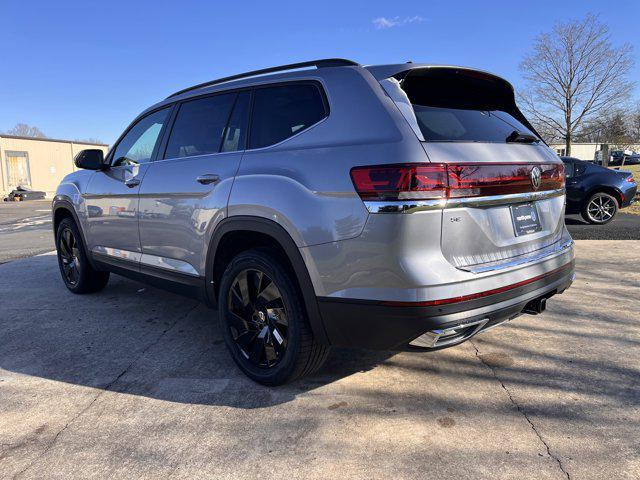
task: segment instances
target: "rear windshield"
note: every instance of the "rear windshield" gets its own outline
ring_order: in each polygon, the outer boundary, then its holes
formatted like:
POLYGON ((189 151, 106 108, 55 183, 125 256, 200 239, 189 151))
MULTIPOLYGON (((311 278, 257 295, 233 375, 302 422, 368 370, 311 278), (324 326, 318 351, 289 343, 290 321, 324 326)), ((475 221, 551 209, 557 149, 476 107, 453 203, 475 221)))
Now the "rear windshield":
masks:
POLYGON ((412 104, 421 131, 426 141, 460 141, 483 142, 506 142, 506 138, 515 131, 534 135, 531 131, 508 113, 500 111, 473 110, 435 107, 416 104, 412 104))
POLYGON ((452 68, 413 70, 403 80, 401 85, 413 107, 420 130, 427 141, 453 142, 505 142, 514 132, 527 135, 536 135, 523 123, 527 122, 515 105, 513 90, 504 80, 483 73, 452 68))

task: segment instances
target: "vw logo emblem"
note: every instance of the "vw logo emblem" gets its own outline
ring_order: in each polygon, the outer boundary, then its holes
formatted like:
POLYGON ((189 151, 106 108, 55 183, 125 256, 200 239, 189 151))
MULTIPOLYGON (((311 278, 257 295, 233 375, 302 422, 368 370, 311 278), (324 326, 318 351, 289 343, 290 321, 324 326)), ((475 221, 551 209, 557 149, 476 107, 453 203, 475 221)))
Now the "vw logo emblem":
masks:
POLYGON ((541 183, 541 172, 540 168, 536 166, 531 170, 530 175, 531 180, 533 188, 536 190, 540 187, 541 183))

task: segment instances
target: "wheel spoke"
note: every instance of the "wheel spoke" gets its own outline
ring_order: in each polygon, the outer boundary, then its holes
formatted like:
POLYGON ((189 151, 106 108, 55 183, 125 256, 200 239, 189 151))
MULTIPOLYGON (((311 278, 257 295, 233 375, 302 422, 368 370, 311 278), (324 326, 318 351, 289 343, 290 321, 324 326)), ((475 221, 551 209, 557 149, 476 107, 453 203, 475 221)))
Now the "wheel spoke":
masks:
POLYGON ((236 280, 241 300, 244 306, 248 305, 250 301, 248 290, 248 286, 247 271, 242 271, 236 280))
POLYGON ((238 336, 235 340, 242 349, 246 351, 251 343, 257 335, 258 332, 254 330, 248 330, 238 336))
POLYGON ((280 292, 275 283, 271 282, 260 292, 258 297, 263 304, 268 304, 273 301, 281 298, 280 292))
POLYGON ((259 271, 252 270, 247 273, 247 285, 249 300, 251 304, 255 304, 261 287, 263 277, 263 273, 259 271))
POLYGON ((265 352, 266 336, 268 332, 268 328, 265 326, 257 336, 254 341, 251 350, 249 354, 249 360, 256 365, 260 364, 265 352))
POLYGON ((234 312, 230 310, 228 310, 229 316, 228 315, 230 325, 235 328, 238 334, 242 334, 248 330, 248 326, 246 320, 239 315, 234 312))

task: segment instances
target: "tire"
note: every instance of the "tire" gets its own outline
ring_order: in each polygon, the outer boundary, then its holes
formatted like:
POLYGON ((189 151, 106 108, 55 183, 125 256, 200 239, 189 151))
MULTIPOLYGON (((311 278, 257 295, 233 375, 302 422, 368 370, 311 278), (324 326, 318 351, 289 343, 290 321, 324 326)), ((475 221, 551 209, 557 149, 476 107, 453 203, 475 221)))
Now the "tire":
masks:
POLYGON ((109 272, 95 270, 89 263, 82 237, 76 224, 71 218, 64 218, 58 226, 56 233, 56 246, 58 262, 61 275, 66 287, 73 293, 78 294, 93 293, 102 290, 108 282, 110 276, 109 272))
POLYGON ((234 361, 247 376, 260 384, 272 386, 285 384, 317 370, 327 358, 330 347, 319 343, 314 339, 295 279, 271 251, 250 250, 238 254, 227 266, 220 281, 219 298, 219 320, 224 339, 234 361))
POLYGON ((616 198, 604 192, 597 192, 592 195, 582 208, 581 214, 584 220, 595 225, 603 225, 610 222, 616 216, 619 206, 616 198))

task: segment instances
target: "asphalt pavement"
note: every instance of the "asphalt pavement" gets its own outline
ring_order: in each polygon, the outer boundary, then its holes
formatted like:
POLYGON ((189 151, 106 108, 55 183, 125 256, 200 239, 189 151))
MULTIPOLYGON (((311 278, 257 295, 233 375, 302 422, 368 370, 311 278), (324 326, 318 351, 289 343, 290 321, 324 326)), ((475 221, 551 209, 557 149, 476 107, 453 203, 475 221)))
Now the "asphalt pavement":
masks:
POLYGON ((51 200, 42 200, 40 201, 12 202, 0 202, 0 263, 52 251, 55 247, 52 230, 51 207, 51 200))

